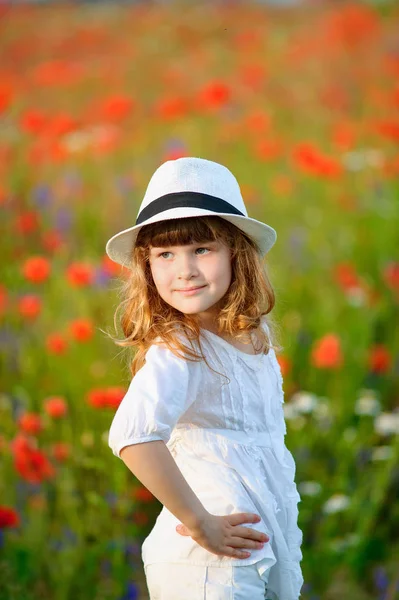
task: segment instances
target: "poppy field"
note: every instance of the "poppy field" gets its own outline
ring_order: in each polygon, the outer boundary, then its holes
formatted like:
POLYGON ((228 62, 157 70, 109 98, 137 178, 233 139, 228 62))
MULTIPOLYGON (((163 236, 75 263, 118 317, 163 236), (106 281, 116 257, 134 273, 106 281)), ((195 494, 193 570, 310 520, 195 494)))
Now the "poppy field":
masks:
POLYGON ((105 256, 105 243, 114 233, 133 225, 149 179, 161 162, 183 156, 197 156, 224 163, 236 176, 250 215, 276 228, 277 242, 265 259, 277 300, 271 316, 279 325, 279 362, 284 379, 286 442, 296 461, 296 481, 300 495, 299 525, 303 532, 303 600, 393 600, 399 598, 399 309, 399 9, 396 3, 331 2, 279 8, 252 3, 208 3, 174 2, 167 4, 72 4, 0 7, 0 217, 2 222, 0 304, 0 600, 146 600, 140 547, 162 506, 132 475, 108 447, 108 428, 130 381, 128 352, 113 342, 119 286, 129 273, 105 256))

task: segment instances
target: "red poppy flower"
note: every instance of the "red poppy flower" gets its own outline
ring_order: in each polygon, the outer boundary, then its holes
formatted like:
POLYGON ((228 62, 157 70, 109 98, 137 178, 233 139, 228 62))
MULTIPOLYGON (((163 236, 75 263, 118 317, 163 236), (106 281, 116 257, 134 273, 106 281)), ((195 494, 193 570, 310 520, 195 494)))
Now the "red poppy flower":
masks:
POLYGON ((135 107, 135 103, 132 98, 127 96, 121 95, 114 95, 104 100, 101 104, 99 111, 101 118, 112 121, 120 121, 128 117, 135 107))
POLYGON ((20 314, 24 317, 28 319, 35 319, 41 313, 42 307, 42 303, 41 299, 37 296, 32 294, 29 294, 22 297, 18 302, 18 310, 20 314))
POLYGON ((229 102, 231 97, 231 90, 228 85, 221 81, 215 80, 205 85, 200 91, 198 95, 199 107, 204 107, 210 109, 217 109, 223 106, 229 102))
POLYGON ((11 86, 6 83, 8 82, 3 82, 0 86, 0 114, 5 113, 11 105, 14 97, 14 92, 11 86))
POLYGON ((120 275, 123 269, 122 265, 111 260, 108 256, 109 255, 103 255, 102 259, 101 260, 101 266, 104 271, 110 276, 117 275, 115 276, 120 275))
POLYGON ((30 147, 27 154, 28 161, 31 165, 54 164, 62 163, 68 156, 68 154, 61 141, 48 137, 42 137, 35 141, 30 147))
POLYGON ((283 377, 287 376, 291 370, 292 368, 292 362, 289 358, 282 355, 277 356, 277 358, 281 371, 283 377))
POLYGON ((390 289, 394 290, 399 291, 399 262, 390 262, 383 270, 383 279, 390 289))
POLYGON ((122 137, 122 130, 114 125, 108 124, 104 124, 96 127, 93 133, 91 141, 91 146, 92 152, 98 155, 102 155, 114 151, 117 147, 122 137))
POLYGON ((20 214, 16 217, 15 228, 17 233, 28 234, 38 229, 39 224, 39 220, 37 212, 30 210, 32 211, 25 211, 20 214))
POLYGON ((26 433, 32 435, 36 435, 41 432, 43 428, 42 421, 40 415, 35 413, 30 412, 26 412, 20 416, 18 420, 18 424, 21 430, 26 433))
POLYGON ((68 411, 68 407, 66 401, 61 397, 49 397, 44 403, 44 409, 46 413, 54 419, 58 419, 64 417, 68 411))
POLYGON ((255 147, 255 156, 260 160, 264 161, 273 160, 277 158, 281 155, 282 151, 282 143, 277 139, 265 139, 258 142, 255 147))
POLYGON ((65 135, 78 128, 78 123, 74 117, 69 114, 65 112, 61 112, 52 116, 50 119, 46 129, 46 133, 48 136, 57 137, 65 135))
POLYGON ((42 244, 45 250, 51 253, 56 251, 62 246, 63 242, 59 232, 56 230, 49 230, 42 233, 42 244))
POLYGON ((32 72, 32 78, 34 83, 40 86, 61 86, 66 87, 78 83, 85 74, 82 65, 77 62, 58 60, 51 60, 38 64, 32 72))
POLYGON ((93 337, 94 329, 93 325, 91 321, 87 319, 78 319, 70 323, 69 328, 72 336, 75 340, 81 342, 85 342, 89 340, 93 337))
POLYGON ((87 400, 90 405, 97 409, 106 408, 114 409, 118 408, 118 407, 126 393, 125 389, 116 385, 115 387, 101 388, 93 389, 88 392, 87 396, 87 400))
POLYGON ((342 262, 342 263, 337 264, 334 270, 334 275, 336 280, 341 287, 346 291, 350 290, 352 288, 357 288, 361 287, 361 282, 353 264, 349 263, 342 262))
POLYGON ((371 348, 368 359, 368 366, 370 370, 375 373, 385 373, 389 371, 392 365, 392 358, 391 354, 387 348, 382 344, 376 344, 371 348))
POLYGON ((293 151, 292 156, 295 164, 303 171, 310 174, 331 178, 337 178, 342 172, 342 166, 338 161, 321 153, 312 143, 301 143, 296 146, 293 151))
POLYGON ((108 400, 107 396, 106 389, 93 389, 87 393, 87 400, 90 405, 98 409, 107 407, 108 403, 108 400))
POLYGON ((266 80, 266 70, 263 64, 247 64, 240 67, 239 72, 239 76, 242 82, 250 89, 255 91, 260 90, 262 86, 266 80))
POLYGON ((123 387, 119 386, 107 387, 107 404, 108 408, 113 409, 117 409, 120 404, 122 400, 126 393, 126 391, 123 387))
POLYGON ((69 265, 66 271, 66 276, 68 281, 72 286, 77 287, 81 287, 89 285, 93 282, 94 276, 94 270, 92 266, 88 264, 81 262, 74 262, 69 265))
MULTIPOLYGON (((186 150, 178 148, 174 149, 172 149, 164 153, 163 157, 163 161, 174 160, 184 157, 188 155, 186 150)), ((123 275, 128 275, 130 270, 126 269, 120 273, 123 275)))
MULTIPOLYGON (((7 200, 8 195, 5 189, 0 185, 0 206, 5 205, 7 200)), ((4 147, 0 146, 0 164, 5 162, 3 154, 3 148, 4 147)))
POLYGON ((32 448, 36 448, 32 444, 32 440, 22 432, 18 432, 10 444, 10 448, 15 455, 15 453, 27 451, 32 448))
POLYGON ((12 508, 4 506, 0 506, 0 529, 15 527, 20 526, 20 519, 18 513, 12 508))
POLYGON ((387 159, 383 168, 383 172, 385 176, 390 177, 394 177, 396 178, 399 174, 399 155, 395 156, 390 159, 387 159))
POLYGON ((29 281, 33 283, 41 283, 47 280, 50 274, 51 270, 50 264, 47 258, 40 256, 32 256, 26 260, 22 266, 22 272, 25 278, 29 281))
POLYGON ((345 151, 352 149, 355 143, 355 131, 353 126, 348 123, 344 122, 340 122, 335 124, 332 131, 332 141, 335 146, 339 149, 345 151))
POLYGON ((14 456, 14 466, 16 470, 23 479, 31 483, 40 483, 44 480, 53 478, 55 474, 54 468, 44 453, 36 449, 30 448, 21 452, 17 452, 14 456))
POLYGON ((22 113, 20 118, 19 123, 21 130, 31 134, 35 134, 36 135, 44 131, 47 124, 47 118, 44 113, 40 110, 34 109, 29 109, 22 113))
POLYGON ((341 366, 342 362, 341 344, 340 340, 336 334, 327 334, 315 343, 311 355, 311 364, 317 368, 335 369, 341 366))
POLYGON ((0 316, 2 316, 5 312, 8 301, 8 296, 6 288, 2 285, 0 283, 0 316))
POLYGON ((388 120, 382 121, 376 124, 375 128, 379 134, 395 142, 399 142, 399 120, 395 120, 391 119, 393 120, 388 120))
POLYGON ((264 135, 270 128, 271 120, 269 115, 263 111, 258 110, 250 113, 245 117, 244 122, 244 130, 249 131, 254 134, 259 134, 264 135))
POLYGON ((323 34, 328 44, 339 43, 347 45, 352 49, 354 45, 366 42, 369 43, 373 36, 379 31, 380 25, 378 13, 370 7, 363 5, 357 5, 353 2, 345 6, 341 6, 339 10, 333 11, 329 14, 326 20, 326 26, 323 34))
POLYGON ((154 105, 154 109, 155 115, 164 120, 168 120, 180 118, 184 116, 187 112, 188 108, 188 104, 186 100, 181 96, 170 96, 161 99, 154 105))
POLYGON ((62 442, 58 442, 54 444, 53 445, 51 450, 52 454, 52 455, 57 461, 61 463, 64 462, 70 457, 71 453, 71 449, 69 444, 62 442))
POLYGON ((57 354, 59 355, 64 354, 67 348, 67 343, 64 337, 61 334, 55 333, 47 336, 46 341, 46 347, 48 351, 52 354, 57 354))
POLYGON ((155 499, 153 495, 148 489, 143 486, 133 487, 131 496, 134 499, 141 502, 146 503, 153 501, 155 499))

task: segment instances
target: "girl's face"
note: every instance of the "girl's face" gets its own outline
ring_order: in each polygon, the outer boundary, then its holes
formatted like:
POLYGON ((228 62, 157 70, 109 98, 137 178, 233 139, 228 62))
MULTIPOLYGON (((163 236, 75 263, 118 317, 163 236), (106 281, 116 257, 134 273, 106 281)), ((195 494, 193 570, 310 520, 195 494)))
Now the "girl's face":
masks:
POLYGON ((154 283, 161 298, 171 306, 185 314, 198 314, 202 326, 211 327, 218 310, 218 303, 226 293, 230 285, 232 276, 230 250, 227 246, 218 241, 214 241, 181 246, 150 247, 150 266, 154 283))

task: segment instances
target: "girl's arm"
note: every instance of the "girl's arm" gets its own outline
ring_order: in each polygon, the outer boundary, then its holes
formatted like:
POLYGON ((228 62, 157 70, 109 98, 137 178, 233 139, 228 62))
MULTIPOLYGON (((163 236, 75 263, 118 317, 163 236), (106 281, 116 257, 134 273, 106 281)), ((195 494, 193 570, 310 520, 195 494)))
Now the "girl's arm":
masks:
POLYGON ((190 536, 198 543, 209 551, 219 555, 224 555, 240 558, 247 558, 250 554, 242 549, 256 548, 260 549, 268 538, 263 532, 246 527, 240 527, 244 523, 255 523, 260 521, 260 517, 252 513, 239 513, 223 516, 213 515, 206 510, 183 476, 164 441, 157 440, 126 446, 121 450, 120 457, 129 469, 154 496, 185 526, 176 530, 182 535, 190 536))
POLYGON ((128 446, 121 450, 120 457, 129 469, 146 488, 181 522, 191 528, 196 528, 209 515, 183 476, 165 443, 161 440, 147 442, 128 446))

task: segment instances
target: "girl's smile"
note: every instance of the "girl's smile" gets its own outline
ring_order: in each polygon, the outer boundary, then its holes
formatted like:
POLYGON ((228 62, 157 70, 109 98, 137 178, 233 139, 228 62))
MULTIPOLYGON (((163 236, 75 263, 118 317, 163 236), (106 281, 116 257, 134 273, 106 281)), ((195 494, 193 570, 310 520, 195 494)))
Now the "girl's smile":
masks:
POLYGON ((192 244, 183 246, 152 247, 150 251, 150 266, 154 282, 158 292, 163 300, 178 310, 186 314, 198 314, 203 325, 211 324, 215 316, 218 302, 223 298, 229 288, 231 281, 230 249, 219 241, 192 244))
POLYGON ((190 295, 194 293, 203 289, 204 289, 205 286, 202 286, 198 287, 194 287, 175 290, 182 293, 186 295, 190 295))

